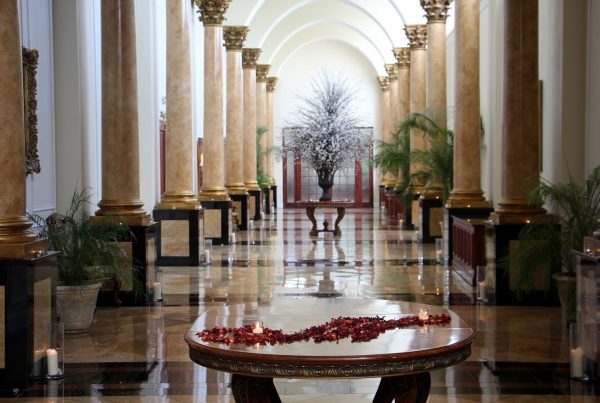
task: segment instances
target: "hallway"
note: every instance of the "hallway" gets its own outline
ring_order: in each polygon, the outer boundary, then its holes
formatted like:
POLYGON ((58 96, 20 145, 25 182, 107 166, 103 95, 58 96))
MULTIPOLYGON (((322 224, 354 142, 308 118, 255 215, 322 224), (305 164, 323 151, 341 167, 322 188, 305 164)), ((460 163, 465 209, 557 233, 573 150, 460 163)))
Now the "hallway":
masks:
MULTIPOLYGON (((239 233, 236 245, 212 247, 212 264, 206 267, 162 267, 164 303, 146 307, 98 308, 90 333, 65 336, 65 380, 60 382, 34 386, 23 394, 35 401, 63 401, 156 402, 232 402, 229 375, 206 369, 191 363, 183 336, 197 315, 213 307, 241 303, 257 306, 276 306, 281 299, 296 300, 298 312, 314 312, 320 302, 327 298, 370 299, 381 300, 382 305, 392 305, 397 301, 413 301, 446 306, 458 313, 477 333, 471 357, 461 365, 433 372, 429 402, 550 402, 595 401, 593 386, 569 381, 568 350, 568 334, 560 325, 560 308, 487 306, 474 302, 471 287, 445 267, 435 264, 433 245, 413 243, 414 233, 387 226, 380 220, 379 211, 370 209, 351 209, 342 223, 342 237, 338 240, 321 235, 316 242, 308 238, 309 225, 303 210, 278 210, 277 219, 269 218, 257 223, 253 231, 239 233)), ((284 402, 369 402, 377 388, 379 379, 333 380, 296 380, 276 379, 275 384, 284 402)))

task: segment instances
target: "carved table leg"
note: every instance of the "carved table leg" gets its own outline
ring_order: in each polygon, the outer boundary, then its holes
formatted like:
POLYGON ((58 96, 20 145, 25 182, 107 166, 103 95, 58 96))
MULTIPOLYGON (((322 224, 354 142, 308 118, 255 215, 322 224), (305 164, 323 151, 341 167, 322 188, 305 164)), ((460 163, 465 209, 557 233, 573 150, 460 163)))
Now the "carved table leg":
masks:
MULTIPOLYGON (((427 398, 420 395, 421 391, 418 382, 418 375, 404 375, 406 376, 386 377, 381 378, 380 384, 372 403, 384 403, 399 402, 406 403, 425 402, 427 398)), ((429 388, 427 388, 427 396, 429 391, 429 388)))
POLYGON ((315 207, 307 207, 306 210, 306 214, 312 224, 312 228, 310 232, 310 236, 316 236, 318 235, 317 228, 317 224, 314 213, 315 211, 315 207))
POLYGON ((341 235, 341 231, 339 227, 340 222, 341 222, 345 215, 345 207, 338 207, 337 210, 338 215, 337 216, 335 223, 334 232, 334 236, 339 236, 341 235))
POLYGON ((430 392, 431 382, 430 372, 425 372, 423 373, 415 374, 415 378, 417 386, 417 398, 416 403, 426 403, 430 392))
POLYGON ((236 403, 281 403, 281 399, 279 397, 273 382, 273 378, 259 378, 233 374, 232 377, 232 393, 236 403))

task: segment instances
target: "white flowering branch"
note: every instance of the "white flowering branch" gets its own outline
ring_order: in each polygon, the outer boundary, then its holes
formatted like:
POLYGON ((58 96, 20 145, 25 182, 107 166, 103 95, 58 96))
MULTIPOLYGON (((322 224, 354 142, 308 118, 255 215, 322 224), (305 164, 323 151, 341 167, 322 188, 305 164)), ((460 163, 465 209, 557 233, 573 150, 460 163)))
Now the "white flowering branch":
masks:
POLYGON ((357 112, 356 93, 349 85, 347 79, 338 74, 334 75, 327 72, 321 72, 311 83, 309 94, 300 97, 303 103, 297 113, 297 119, 292 130, 288 130, 282 142, 281 152, 283 156, 291 154, 295 158, 300 158, 303 164, 314 169, 318 172, 328 172, 333 176, 339 169, 354 166, 355 161, 359 161, 367 155, 372 147, 372 129, 360 128, 361 120, 357 112))

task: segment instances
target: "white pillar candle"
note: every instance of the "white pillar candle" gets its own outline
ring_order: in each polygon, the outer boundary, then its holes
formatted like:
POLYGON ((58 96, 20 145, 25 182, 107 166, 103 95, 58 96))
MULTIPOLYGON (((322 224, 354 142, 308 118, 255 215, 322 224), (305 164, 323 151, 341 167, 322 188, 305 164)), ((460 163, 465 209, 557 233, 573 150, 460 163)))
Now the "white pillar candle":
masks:
POLYGON ((236 235, 237 234, 233 233, 231 235, 231 243, 236 243, 236 235))
POLYGON ((429 316, 428 309, 420 309, 419 311, 418 318, 421 320, 428 320, 429 318, 429 316))
POLYGON ((51 376, 55 376, 59 374, 58 361, 58 353, 56 349, 47 349, 46 351, 47 363, 47 375, 51 376))
POLYGON ((570 356, 571 360, 571 376, 574 378, 581 378, 584 376, 583 365, 583 351, 581 347, 576 348, 571 350, 570 356))
POLYGON ((262 334, 263 332, 262 322, 260 321, 256 321, 252 330, 253 333, 256 334, 262 334))
POLYGON ((154 299, 160 299, 162 296, 162 286, 160 282, 154 282, 152 287, 154 299))
POLYGON ((205 260, 208 264, 211 260, 211 254, 209 249, 206 249, 204 252, 205 258, 205 260))
POLYGON ((481 281, 477 284, 479 285, 478 289, 479 293, 479 299, 483 301, 486 299, 486 295, 487 283, 486 281, 481 281))

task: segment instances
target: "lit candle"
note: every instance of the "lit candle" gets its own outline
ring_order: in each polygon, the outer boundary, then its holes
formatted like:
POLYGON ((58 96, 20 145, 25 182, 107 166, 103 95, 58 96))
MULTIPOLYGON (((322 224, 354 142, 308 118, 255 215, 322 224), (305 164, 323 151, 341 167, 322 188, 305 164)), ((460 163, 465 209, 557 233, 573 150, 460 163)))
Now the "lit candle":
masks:
POLYGON ((252 330, 253 333, 256 334, 262 334, 263 332, 262 322, 260 321, 256 321, 252 330))
POLYGON ((424 308, 419 310, 418 318, 421 320, 428 320, 429 318, 429 316, 428 309, 424 308))
POLYGON ((481 300, 485 300, 486 298, 486 294, 487 282, 485 281, 480 281, 479 284, 479 290, 478 288, 479 294, 479 299, 481 300))
POLYGON ((47 349, 46 351, 47 363, 47 375, 52 376, 54 376, 59 375, 58 360, 58 354, 56 349, 47 349))
POLYGON ((584 376, 583 367, 583 351, 581 347, 576 348, 571 350, 570 356, 571 360, 571 377, 576 378, 581 378, 584 376))
POLYGON ((160 282, 154 282, 152 287, 153 293, 153 295, 155 299, 159 299, 162 298, 162 287, 160 282))
POLYGON ((208 263, 212 262, 211 261, 211 256, 210 249, 205 249, 204 253, 205 257, 205 261, 208 263))
POLYGON ((231 235, 231 243, 236 243, 236 235, 237 234, 233 233, 231 235))
POLYGON ((441 262, 442 260, 442 251, 440 250, 436 250, 435 254, 436 256, 436 262, 441 262))

